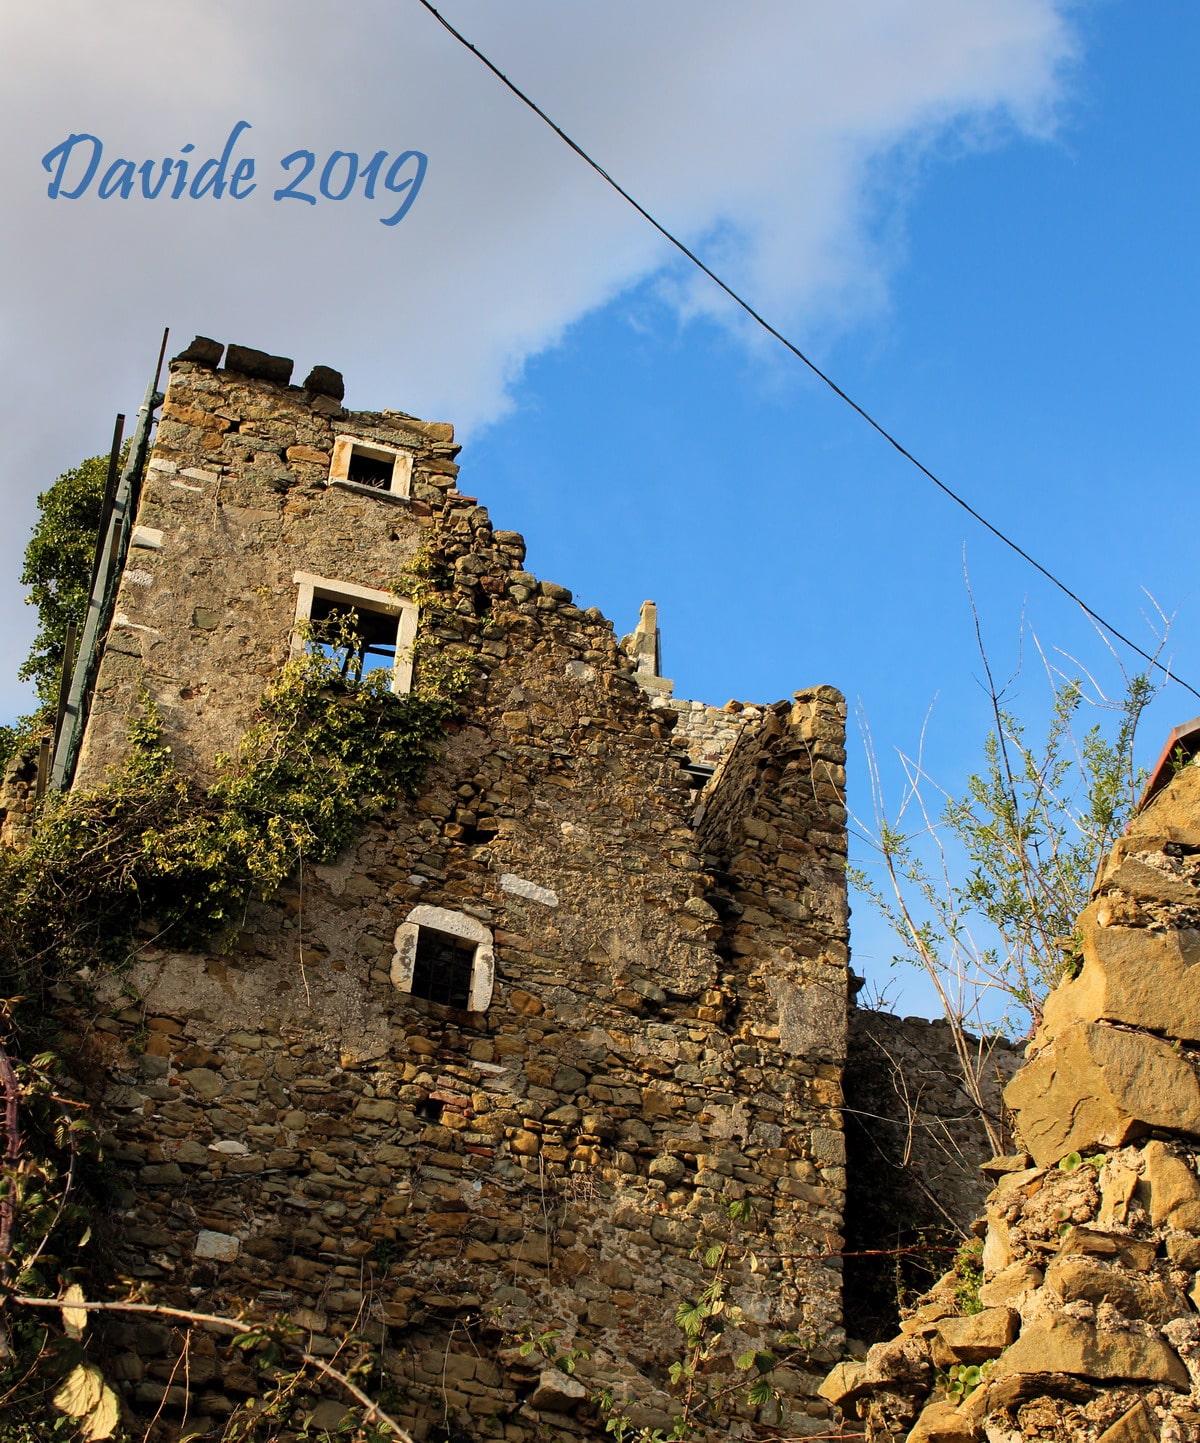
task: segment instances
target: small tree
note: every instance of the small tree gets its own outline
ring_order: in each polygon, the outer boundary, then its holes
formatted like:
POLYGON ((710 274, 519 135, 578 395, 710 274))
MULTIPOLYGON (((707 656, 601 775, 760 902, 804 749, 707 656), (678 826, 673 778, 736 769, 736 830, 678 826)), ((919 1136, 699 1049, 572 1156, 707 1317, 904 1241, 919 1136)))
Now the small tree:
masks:
POLYGON ((863 724, 874 811, 873 826, 859 826, 883 876, 852 868, 852 880, 888 925, 902 949, 893 960, 914 964, 930 979, 953 1034, 964 1086, 998 1149, 1002 1134, 983 1099, 988 1030, 1018 1036, 1039 1022, 1045 995, 1078 961, 1076 919, 1086 904, 1098 866, 1122 830, 1134 806, 1141 778, 1133 759, 1138 722, 1156 692, 1147 674, 1124 675, 1120 695, 1109 697, 1082 667, 1069 676, 1038 647, 1053 699, 1044 738, 1034 741, 1006 697, 1016 676, 998 687, 980 642, 993 726, 984 742, 982 767, 969 776, 961 796, 949 793, 932 780, 924 765, 923 742, 914 757, 899 753, 905 779, 899 805, 890 815, 871 736, 863 724), (1086 730, 1079 725, 1087 710, 1097 718, 1086 730))
POLYGON ((19 672, 20 679, 34 682, 39 700, 45 707, 55 702, 68 625, 82 622, 87 606, 96 542, 108 468, 108 457, 97 456, 83 461, 79 466, 64 473, 38 499, 39 515, 26 549, 20 583, 30 588, 26 603, 37 607, 40 624, 29 653, 19 672))
POLYGON ((0 766, 17 749, 55 703, 69 624, 81 624, 86 612, 96 542, 108 468, 108 457, 92 457, 64 473, 38 499, 39 514, 26 549, 20 582, 30 589, 25 601, 38 610, 38 628, 27 658, 18 672, 20 680, 34 683, 38 705, 36 711, 0 728, 0 766))

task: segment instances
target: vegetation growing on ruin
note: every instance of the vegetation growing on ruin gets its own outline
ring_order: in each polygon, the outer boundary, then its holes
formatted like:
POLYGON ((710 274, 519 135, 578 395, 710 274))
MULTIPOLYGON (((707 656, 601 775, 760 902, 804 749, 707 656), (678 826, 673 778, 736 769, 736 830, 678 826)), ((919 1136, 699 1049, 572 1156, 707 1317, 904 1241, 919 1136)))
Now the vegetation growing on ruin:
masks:
MULTIPOLYGON (((751 1220, 754 1204, 744 1198, 723 1205, 729 1226, 724 1236, 701 1245, 694 1253, 709 1271, 708 1281, 697 1296, 678 1302, 673 1317, 679 1332, 679 1355, 665 1370, 676 1409, 667 1428, 636 1424, 611 1388, 584 1389, 615 1443, 711 1443, 728 1436, 731 1422, 757 1414, 764 1427, 773 1428, 783 1394, 779 1382, 789 1370, 810 1368, 817 1339, 783 1331, 774 1339, 774 1348, 752 1347, 737 1351, 733 1339, 747 1340, 747 1328, 758 1331, 731 1296, 740 1273, 764 1271, 773 1262, 754 1253, 741 1236, 738 1226, 751 1220)), ((559 1329, 531 1332, 519 1346, 521 1356, 539 1355, 554 1368, 576 1378, 590 1354, 584 1349, 562 1345, 559 1329)))
MULTIPOLYGON (((98 789, 46 796, 26 845, 0 849, 0 1099, 4 1119, 0 1190, 0 1440, 15 1443, 27 1437, 111 1437, 116 1426, 115 1395, 84 1352, 84 1310, 40 1314, 32 1300, 50 1301, 88 1278, 93 1215, 104 1210, 105 1165, 92 1148, 78 1084, 49 1019, 51 995, 67 980, 75 987, 128 957, 139 934, 183 946, 237 926, 251 900, 269 897, 297 868, 335 859, 369 818, 417 791, 471 674, 467 667, 434 655, 422 658, 414 691, 394 696, 386 671, 346 678, 343 657, 352 650, 353 616, 335 622, 333 634, 311 632, 304 652, 287 663, 259 701, 258 716, 233 755, 217 758, 215 778, 205 786, 177 768, 160 715, 147 697, 132 724, 125 760, 98 789), (23 1419, 15 1433, 5 1419, 23 1419)), ((36 682, 43 705, 53 702, 69 622, 79 620, 86 603, 105 462, 97 458, 66 474, 41 499, 44 510, 27 554, 24 577, 40 615, 39 633, 21 675, 36 682)), ((260 1365, 288 1375, 279 1353, 296 1352, 283 1327, 253 1329, 225 1320, 260 1365)), ((41 711, 6 732, 9 745, 40 723, 41 711)), ((238 1436, 259 1437, 256 1423, 238 1436)))
POLYGON ((930 779, 920 759, 906 760, 906 792, 892 819, 883 812, 878 768, 870 757, 878 807, 874 843, 884 874, 882 886, 857 871, 853 881, 868 895, 901 944, 903 956, 932 979, 947 1013, 979 1028, 996 1016, 1018 1035, 1039 1014, 1045 995, 1072 966, 1074 922, 1087 902, 1097 866, 1126 825, 1142 778, 1134 765, 1133 750, 1139 719, 1155 693, 1146 675, 1129 677, 1118 699, 1089 698, 1080 678, 1069 678, 1054 685, 1049 723, 1044 738, 1031 738, 1024 721, 993 692, 994 725, 983 743, 983 767, 969 775, 961 795, 943 793, 930 779), (1082 732, 1077 726, 1091 700, 1098 718, 1082 732))
POLYGON ((23 991, 51 957, 57 968, 119 960, 135 928, 145 919, 180 945, 237 920, 249 899, 268 896, 302 864, 333 860, 369 815, 416 791, 456 704, 451 689, 425 685, 402 697, 391 694, 384 673, 371 674, 355 687, 342 684, 335 658, 312 650, 289 662, 261 699, 259 720, 244 737, 236 755, 219 758, 216 781, 205 788, 177 770, 157 712, 148 701, 130 729, 130 745, 122 765, 103 788, 53 798, 45 803, 29 846, 0 854, 0 927, 5 932, 6 992, 23 991))
MULTIPOLYGON (((86 1149, 85 1113, 58 1057, 45 1047, 45 991, 65 976, 88 977, 98 966, 120 964, 141 926, 180 945, 237 922, 249 900, 270 895, 300 864, 333 860, 370 816, 418 789, 467 677, 462 669, 429 667, 415 692, 394 696, 381 672, 347 687, 335 654, 316 645, 288 663, 261 699, 259 717, 234 756, 219 758, 216 780, 204 788, 177 771, 159 716, 148 700, 134 723, 124 764, 103 788, 53 798, 45 803, 28 846, 0 851, 0 992, 0 1078, 6 1107, 6 1155, 0 1173, 0 1254, 8 1287, 51 1298, 80 1277, 94 1196, 85 1207, 79 1175, 86 1149)), ((83 1355, 80 1333, 64 1338, 42 1319, 0 1304, 0 1323, 11 1348, 0 1378, 0 1412, 20 1398, 22 1414, 50 1419, 67 1403, 96 1438, 109 1437, 111 1391, 83 1355)), ((273 1339, 247 1330, 253 1346, 269 1351, 273 1339)))
POLYGON ((984 1083, 991 1053, 988 1032, 1018 1037, 1037 1024, 1047 992, 1078 967, 1079 943, 1074 931, 1099 865, 1131 816, 1143 778, 1133 759, 1138 724, 1156 692, 1148 674, 1123 675, 1121 689, 1108 695, 1069 658, 1070 674, 1037 647, 1049 682, 1050 706, 1044 736, 1035 736, 1010 700, 1020 669, 1002 685, 994 677, 977 614, 975 620, 993 725, 983 743, 983 762, 958 796, 943 789, 929 776, 922 754, 900 756, 904 779, 899 805, 888 805, 871 737, 863 727, 875 817, 859 833, 876 855, 879 870, 851 869, 851 882, 866 896, 900 945, 894 961, 915 965, 931 983, 954 1038, 963 1086, 997 1153, 1005 1150, 1003 1129, 986 1104, 984 1083))
POLYGON ((29 652, 18 673, 20 679, 35 684, 37 709, 12 724, 0 726, 0 767, 34 732, 47 710, 55 706, 68 625, 82 623, 86 612, 97 536, 109 462, 105 455, 87 459, 61 475, 38 499, 38 516, 25 551, 20 583, 29 588, 26 602, 38 610, 38 627, 29 652))

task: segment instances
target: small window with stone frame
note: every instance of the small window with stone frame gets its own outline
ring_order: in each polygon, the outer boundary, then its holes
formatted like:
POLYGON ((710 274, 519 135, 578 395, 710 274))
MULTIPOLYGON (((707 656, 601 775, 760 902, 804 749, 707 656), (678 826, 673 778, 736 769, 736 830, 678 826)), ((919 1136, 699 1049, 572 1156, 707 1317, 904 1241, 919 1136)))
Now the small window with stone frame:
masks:
POLYGON ((412 682, 412 649, 416 634, 418 610, 414 602, 389 592, 297 571, 293 579, 298 588, 293 654, 301 654, 309 648, 320 652, 336 664, 347 684, 354 685, 376 670, 390 675, 390 690, 400 695, 410 690, 412 682))
POLYGON ((331 460, 329 480, 331 485, 340 485, 406 498, 410 495, 413 454, 406 450, 348 436, 335 437, 331 460))
POLYGON ((397 929, 390 977, 398 990, 433 1003, 474 1013, 484 1013, 491 1002, 495 978, 495 965, 491 931, 474 917, 448 909, 422 904, 413 908, 397 929))

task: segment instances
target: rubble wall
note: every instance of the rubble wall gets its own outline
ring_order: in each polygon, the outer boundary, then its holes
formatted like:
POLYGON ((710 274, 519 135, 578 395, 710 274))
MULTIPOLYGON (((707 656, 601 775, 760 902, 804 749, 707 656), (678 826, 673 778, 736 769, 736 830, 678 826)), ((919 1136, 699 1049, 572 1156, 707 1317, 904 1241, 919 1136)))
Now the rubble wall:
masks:
MULTIPOLYGON (((432 557, 439 608, 427 614, 423 642, 466 661, 475 681, 421 795, 376 819, 336 865, 304 870, 270 902, 251 906, 228 951, 182 952, 148 939, 122 976, 100 985, 101 1015, 73 1017, 104 1071, 104 1145, 119 1169, 113 1264, 168 1303, 225 1311, 291 1312, 327 1356, 351 1328, 381 1344, 403 1418, 420 1440, 437 1424, 468 1438, 590 1437, 604 1432, 581 1392, 610 1385, 640 1424, 666 1424, 665 1367, 681 1353, 674 1313, 709 1277, 697 1246, 729 1237, 729 1202, 753 1204, 745 1235, 768 1267, 737 1262, 729 1283, 743 1319, 730 1343, 768 1345, 782 1330, 806 1333, 812 1357, 780 1378, 785 1400, 770 1416, 797 1436, 827 1429, 830 1406, 814 1390, 841 1343, 838 1253, 845 1184, 840 1084, 847 951, 842 788, 844 703, 820 687, 745 722, 737 763, 712 785, 702 829, 669 714, 651 709, 603 616, 523 570, 524 543, 456 489, 450 430, 393 413, 356 414, 304 391, 185 361, 174 367, 137 523, 155 544, 131 551, 86 738, 80 785, 95 785, 124 746, 124 725, 144 687, 159 706, 180 766, 202 777, 253 718, 256 697, 290 650, 297 570, 402 593, 414 556, 432 557), (417 906, 457 914, 491 934, 497 981, 486 1011, 453 1009, 397 989, 398 931, 417 906), (413 451, 411 502, 328 485, 329 438, 346 431, 413 451), (548 1328, 588 1353, 575 1380, 547 1378, 516 1346, 548 1328)), ((175 1342, 150 1325, 114 1328, 115 1375, 137 1408, 181 1407, 175 1342)), ((191 1417, 219 1419, 258 1385, 236 1359, 214 1350, 190 1361, 191 1417)))
POLYGON ((987 1199, 975 1257, 964 1257, 905 1320, 899 1337, 836 1369, 822 1389, 873 1443, 1011 1443, 1030 1438, 1110 1443, 1194 1443, 1200 1436, 1200 1011, 1193 964, 1200 955, 1200 767, 1186 765, 1134 820, 1102 869, 1091 902, 1079 920, 1074 973, 1050 995, 1026 1062, 1004 1091, 1022 1150, 986 1165, 995 1185, 987 1199))
POLYGON ((95 785, 124 748, 127 725, 144 691, 160 710, 180 765, 196 776, 210 772, 215 754, 232 751, 252 720, 261 691, 289 657, 293 642, 299 571, 408 597, 415 582, 407 573, 447 497, 453 498, 442 528, 469 544, 480 526, 486 528, 487 547, 504 571, 519 571, 524 548, 519 538, 495 534, 474 501, 458 498, 452 427, 391 413, 351 413, 327 397, 190 362, 175 362, 145 475, 133 536, 100 666, 75 784, 95 785), (412 457, 411 497, 407 500, 365 487, 328 484, 334 440, 345 433, 402 450, 412 457))

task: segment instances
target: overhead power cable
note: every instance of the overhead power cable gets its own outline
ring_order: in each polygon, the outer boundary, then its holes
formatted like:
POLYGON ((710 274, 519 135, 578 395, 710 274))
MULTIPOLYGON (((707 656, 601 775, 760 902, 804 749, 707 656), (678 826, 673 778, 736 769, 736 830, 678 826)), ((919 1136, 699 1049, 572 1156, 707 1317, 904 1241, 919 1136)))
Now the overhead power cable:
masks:
POLYGON ((538 105, 435 8, 430 0, 417 0, 445 29, 491 71, 512 94, 535 113, 556 135, 679 252, 710 279, 739 308, 802 363, 895 450, 959 507, 1055 586, 1098 625, 1164 675, 1200 699, 1200 691, 1183 679, 1099 614, 1070 587, 939 478, 820 367, 640 203, 538 105))

